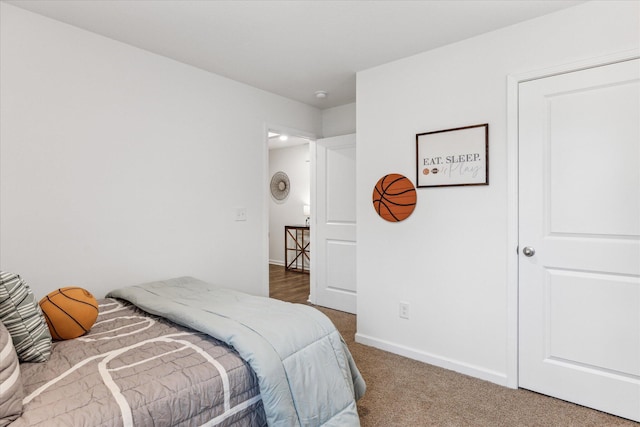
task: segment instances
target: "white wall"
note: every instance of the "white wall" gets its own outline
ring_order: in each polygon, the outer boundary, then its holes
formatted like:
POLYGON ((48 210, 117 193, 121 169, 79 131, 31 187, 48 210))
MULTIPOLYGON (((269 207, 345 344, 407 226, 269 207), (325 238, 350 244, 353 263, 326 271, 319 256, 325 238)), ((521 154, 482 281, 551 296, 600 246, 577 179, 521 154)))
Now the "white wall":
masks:
POLYGON ((1 118, 0 149, 0 268, 21 274, 39 297, 56 288, 71 285, 83 286, 99 296, 116 287, 187 274, 256 294, 268 293, 266 233, 267 183, 265 136, 267 123, 277 123, 317 135, 321 134, 321 114, 319 110, 5 4, 1 4, 0 87, 1 118), (248 221, 234 221, 235 207, 247 207, 248 221))
POLYGON ((286 199, 279 201, 271 197, 269 205, 270 230, 269 249, 269 262, 273 264, 284 265, 284 225, 304 225, 306 217, 303 213, 303 205, 310 205, 310 182, 309 143, 292 147, 269 150, 269 177, 281 170, 288 175, 290 182, 290 192, 286 199))
POLYGON ((322 110, 322 134, 323 138, 351 134, 356 132, 356 103, 353 103, 322 110))
POLYGON ((506 385, 508 369, 507 300, 507 259, 516 247, 507 247, 507 76, 640 47, 639 2, 590 2, 583 5, 358 73, 357 80, 357 190, 358 253, 357 257, 358 309, 358 341, 506 385), (414 214, 402 223, 388 223, 376 215, 371 204, 371 192, 379 177, 392 172, 404 174, 415 182, 415 135, 419 133, 481 123, 490 123, 490 186, 418 189, 418 201, 414 214), (410 302, 410 320, 399 319, 399 301, 410 302))

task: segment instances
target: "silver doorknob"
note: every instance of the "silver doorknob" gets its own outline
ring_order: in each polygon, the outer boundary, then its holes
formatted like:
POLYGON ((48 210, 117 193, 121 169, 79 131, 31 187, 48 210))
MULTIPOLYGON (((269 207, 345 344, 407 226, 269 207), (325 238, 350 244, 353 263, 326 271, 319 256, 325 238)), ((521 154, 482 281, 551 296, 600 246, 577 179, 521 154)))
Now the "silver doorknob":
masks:
POLYGON ((535 253, 535 249, 527 246, 523 248, 523 254, 528 257, 532 257, 535 253))

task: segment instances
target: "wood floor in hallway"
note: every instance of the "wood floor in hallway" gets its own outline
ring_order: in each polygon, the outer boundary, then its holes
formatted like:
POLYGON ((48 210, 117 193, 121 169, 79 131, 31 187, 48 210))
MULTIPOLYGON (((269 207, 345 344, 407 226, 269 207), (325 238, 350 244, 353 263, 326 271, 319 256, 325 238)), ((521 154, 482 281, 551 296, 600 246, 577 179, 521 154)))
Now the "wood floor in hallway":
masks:
POLYGON ((291 271, 287 271, 284 266, 269 264, 269 270, 270 290, 268 295, 272 298, 295 303, 300 303, 305 304, 308 300, 310 289, 310 274, 291 271))

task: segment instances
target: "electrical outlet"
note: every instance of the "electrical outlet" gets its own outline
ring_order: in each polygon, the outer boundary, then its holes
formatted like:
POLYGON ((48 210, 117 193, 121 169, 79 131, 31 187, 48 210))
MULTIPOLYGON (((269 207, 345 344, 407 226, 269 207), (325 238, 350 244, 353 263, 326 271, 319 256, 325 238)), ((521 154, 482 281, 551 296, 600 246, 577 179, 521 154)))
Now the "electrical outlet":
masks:
POLYGON ((399 317, 405 319, 409 319, 409 303, 405 302, 400 302, 399 305, 399 317))
POLYGON ((247 219, 247 209, 245 208, 236 208, 235 215, 235 221, 246 221, 247 219))

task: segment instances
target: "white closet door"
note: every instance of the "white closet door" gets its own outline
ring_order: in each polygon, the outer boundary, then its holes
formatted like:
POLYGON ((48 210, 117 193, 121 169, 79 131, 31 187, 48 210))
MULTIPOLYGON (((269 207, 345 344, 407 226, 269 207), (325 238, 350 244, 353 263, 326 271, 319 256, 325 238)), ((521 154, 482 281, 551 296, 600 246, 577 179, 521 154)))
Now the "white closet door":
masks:
POLYGON ((640 421, 640 67, 637 59, 521 83, 519 89, 519 246, 519 386, 631 419, 640 421))

